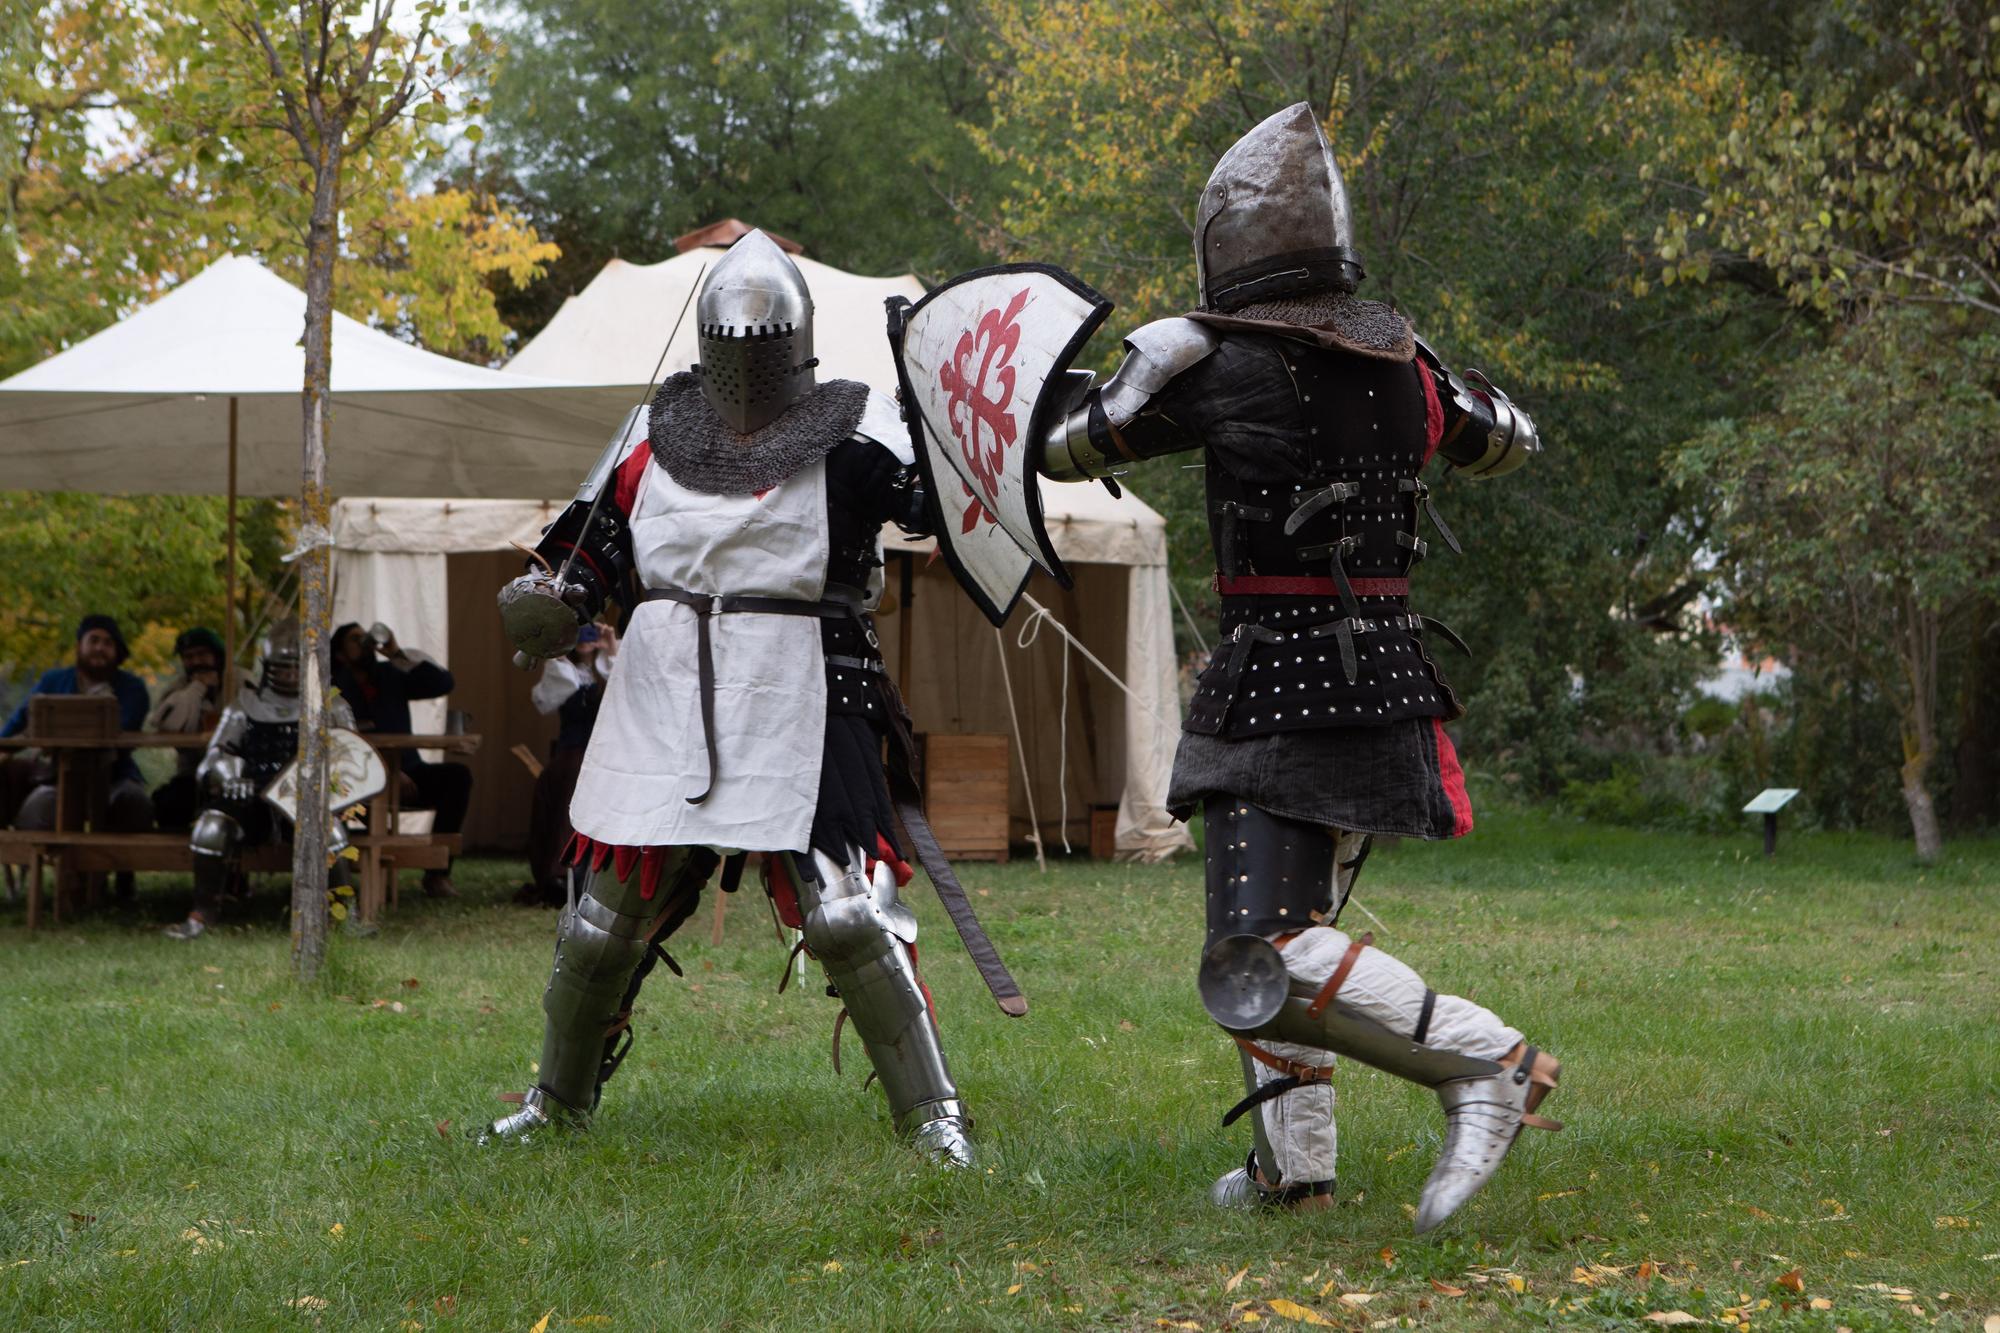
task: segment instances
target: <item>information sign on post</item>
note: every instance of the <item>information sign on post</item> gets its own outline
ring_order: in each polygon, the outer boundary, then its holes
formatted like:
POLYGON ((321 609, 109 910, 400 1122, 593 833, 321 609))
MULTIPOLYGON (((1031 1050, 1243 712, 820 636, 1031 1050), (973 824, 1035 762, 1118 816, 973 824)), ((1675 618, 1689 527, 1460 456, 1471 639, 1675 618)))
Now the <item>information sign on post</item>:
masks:
POLYGON ((1748 814, 1761 814, 1764 818, 1764 850, 1767 857, 1775 856, 1778 812, 1799 794, 1800 789, 1770 788, 1761 792, 1743 808, 1742 812, 1748 814))

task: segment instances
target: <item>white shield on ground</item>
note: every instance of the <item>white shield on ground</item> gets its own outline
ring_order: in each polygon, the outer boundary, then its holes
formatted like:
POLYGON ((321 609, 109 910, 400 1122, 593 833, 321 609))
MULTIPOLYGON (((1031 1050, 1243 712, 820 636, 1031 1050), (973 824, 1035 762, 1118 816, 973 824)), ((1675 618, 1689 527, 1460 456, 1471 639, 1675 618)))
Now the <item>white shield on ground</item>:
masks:
POLYGON ((1044 530, 1038 477, 1039 437, 1059 409, 1063 371, 1113 307, 1109 301, 1067 273, 1050 265, 1019 264, 973 271, 937 287, 891 323, 903 396, 926 486, 938 501, 943 521, 938 542, 956 576, 995 625, 1005 619, 1026 583, 1032 561, 1067 586, 1070 580, 1044 530))

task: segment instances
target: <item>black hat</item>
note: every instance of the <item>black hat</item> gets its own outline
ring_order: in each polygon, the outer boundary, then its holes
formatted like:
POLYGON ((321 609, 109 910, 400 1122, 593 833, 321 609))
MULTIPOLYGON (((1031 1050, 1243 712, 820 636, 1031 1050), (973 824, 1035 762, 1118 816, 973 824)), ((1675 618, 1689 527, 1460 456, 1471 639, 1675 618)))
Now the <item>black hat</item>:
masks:
POLYGON ((83 636, 93 630, 103 630, 112 638, 116 646, 115 666, 122 666, 129 656, 129 648, 114 618, 101 614, 91 614, 83 617, 79 623, 75 638, 80 641, 83 636))
POLYGON ((206 647, 219 657, 225 654, 225 647, 219 635, 205 626, 198 626, 187 629, 178 636, 175 642, 173 651, 178 656, 195 647, 206 647))

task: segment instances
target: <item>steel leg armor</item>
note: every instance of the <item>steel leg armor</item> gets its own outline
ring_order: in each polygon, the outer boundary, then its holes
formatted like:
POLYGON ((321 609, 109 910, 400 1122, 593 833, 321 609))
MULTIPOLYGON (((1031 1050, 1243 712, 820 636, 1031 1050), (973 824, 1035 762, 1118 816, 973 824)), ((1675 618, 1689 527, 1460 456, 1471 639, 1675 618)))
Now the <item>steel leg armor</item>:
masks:
POLYGON ((804 919, 804 944, 822 966, 861 1038, 888 1100, 897 1131, 911 1138, 921 1153, 943 1167, 968 1167, 972 1162, 967 1117, 947 1065, 927 997, 917 973, 912 947, 918 931, 915 916, 899 901, 891 867, 878 862, 871 875, 858 848, 843 868, 822 853, 786 857, 804 919))
POLYGON ((238 865, 244 834, 238 822, 222 809, 211 807, 200 812, 190 833, 195 909, 211 916, 217 911, 238 865))
POLYGON ((640 869, 635 865, 622 881, 610 861, 592 874, 587 892, 562 914, 552 972, 544 993, 545 1031, 538 1083, 524 1095, 521 1110, 495 1122, 477 1136, 479 1141, 526 1141, 551 1125, 586 1128, 604 1081, 614 1072, 628 1047, 631 1005, 657 942, 690 915, 714 856, 704 848, 669 848, 668 863, 657 881, 666 891, 652 901, 642 897, 640 869))
POLYGON ((1416 1229, 1421 1233, 1438 1225, 1490 1179, 1523 1125, 1558 1127, 1531 1114, 1560 1071, 1556 1061, 1536 1051, 1482 1006, 1431 991, 1413 970, 1372 946, 1372 937, 1352 938, 1331 926, 1365 855, 1365 841, 1277 817, 1242 802, 1209 802, 1209 940, 1201 966, 1200 989, 1208 1013, 1240 1042, 1251 1093, 1230 1117, 1258 1108, 1261 1134, 1250 1164, 1218 1181, 1213 1197, 1226 1204, 1256 1198, 1297 1203, 1303 1181, 1280 1174, 1284 1145, 1314 1128, 1287 1111, 1279 1127, 1266 1118, 1278 1098, 1325 1097, 1324 1171, 1332 1177, 1331 1098, 1313 1051, 1343 1054, 1437 1091, 1448 1121, 1444 1147, 1424 1191, 1416 1229))

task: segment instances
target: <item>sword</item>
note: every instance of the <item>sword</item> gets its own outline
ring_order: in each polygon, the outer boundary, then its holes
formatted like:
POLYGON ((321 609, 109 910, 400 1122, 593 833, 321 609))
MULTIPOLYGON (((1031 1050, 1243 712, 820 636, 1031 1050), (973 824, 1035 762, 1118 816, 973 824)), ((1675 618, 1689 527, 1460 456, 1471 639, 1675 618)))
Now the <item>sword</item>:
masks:
MULTIPOLYGON (((640 404, 641 409, 651 402, 658 389, 665 360, 705 275, 706 267, 705 261, 701 266, 657 360, 647 391, 640 404)), ((580 531, 586 533, 592 528, 605 495, 612 490, 611 477, 607 476, 599 485, 580 531)), ((561 565, 551 572, 552 587, 560 589, 581 547, 574 543, 561 565)), ((516 668, 525 671, 533 670, 538 660, 524 651, 516 651, 511 662, 516 668)), ((544 569, 548 570, 548 562, 537 552, 531 550, 527 553, 541 562, 544 569)))

